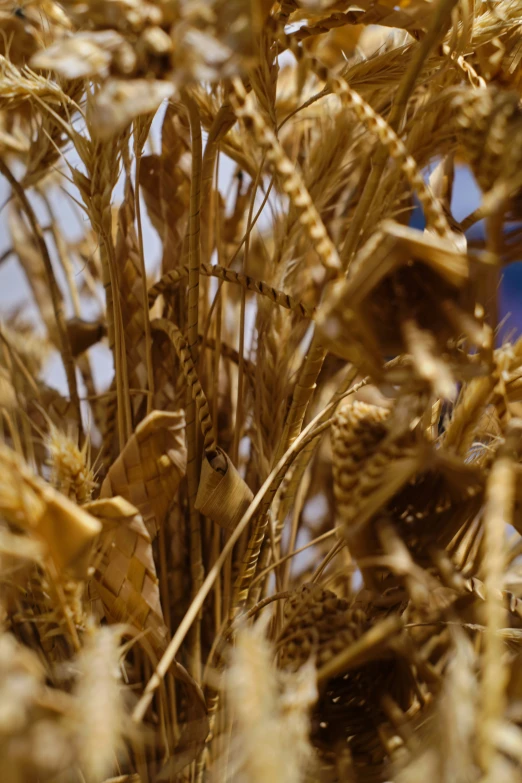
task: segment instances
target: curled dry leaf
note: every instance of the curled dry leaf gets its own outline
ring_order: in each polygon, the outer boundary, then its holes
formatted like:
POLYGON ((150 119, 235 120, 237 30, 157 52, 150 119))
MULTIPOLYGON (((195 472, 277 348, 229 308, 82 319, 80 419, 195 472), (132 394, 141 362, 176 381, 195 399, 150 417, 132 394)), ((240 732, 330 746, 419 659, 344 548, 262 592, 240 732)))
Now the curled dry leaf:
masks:
POLYGON ((233 530, 247 509, 253 498, 253 493, 239 474, 229 457, 220 448, 215 456, 205 455, 195 505, 198 510, 229 531, 233 530))

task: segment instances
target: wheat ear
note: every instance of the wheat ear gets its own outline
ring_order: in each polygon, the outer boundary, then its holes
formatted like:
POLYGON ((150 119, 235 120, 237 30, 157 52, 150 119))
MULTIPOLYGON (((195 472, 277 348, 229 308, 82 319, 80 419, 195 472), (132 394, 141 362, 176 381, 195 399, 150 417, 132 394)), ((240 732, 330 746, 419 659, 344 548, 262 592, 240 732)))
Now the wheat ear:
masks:
POLYGON ((171 341, 175 349, 183 371, 191 397, 195 403, 200 425, 204 440, 204 449, 207 454, 215 454, 218 450, 214 427, 212 423, 208 402, 198 377, 197 373, 188 345, 181 332, 174 324, 164 319, 154 319, 151 323, 151 328, 165 333, 171 341))
POLYGON ((304 183, 302 175, 296 165, 289 160, 275 134, 266 124, 255 107, 252 96, 247 93, 241 81, 235 78, 230 99, 236 114, 252 132, 258 144, 265 154, 268 162, 299 215, 299 219, 309 238, 322 264, 328 271, 339 272, 341 265, 337 251, 331 239, 304 183))
MULTIPOLYGON (((242 274, 222 266, 202 263, 200 267, 200 274, 215 277, 225 282, 236 284, 246 290, 254 292, 267 298, 274 303, 299 315, 306 318, 314 318, 314 309, 285 292, 263 281, 258 280, 248 275, 242 274)), ((166 294, 190 273, 188 265, 184 265, 168 272, 161 277, 159 281, 150 288, 148 294, 149 308, 153 305, 158 296, 166 294)))

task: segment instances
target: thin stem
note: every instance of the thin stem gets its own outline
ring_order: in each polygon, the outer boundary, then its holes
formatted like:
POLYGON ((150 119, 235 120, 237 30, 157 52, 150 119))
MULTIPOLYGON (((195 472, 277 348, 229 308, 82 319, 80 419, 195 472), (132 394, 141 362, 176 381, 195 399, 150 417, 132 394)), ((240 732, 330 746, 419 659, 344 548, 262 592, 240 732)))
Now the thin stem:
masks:
MULTIPOLYGON (((192 156, 189 227, 189 273, 187 329, 187 345, 193 364, 197 367, 198 347, 199 300, 200 236, 201 180, 202 168, 202 142, 200 116, 198 106, 190 94, 184 89, 183 98, 188 112, 191 134, 192 156)), ((195 499, 197 494, 199 479, 198 436, 195 412, 195 405, 189 392, 187 400, 187 470, 188 498, 190 521, 190 557, 193 595, 197 594, 203 582, 204 572, 202 546, 201 516, 195 508, 195 499)), ((199 681, 201 674, 201 616, 193 626, 191 634, 191 667, 194 678, 199 681)))
MULTIPOLYGON (((232 455, 233 462, 237 465, 241 430, 243 402, 244 370, 245 359, 244 355, 245 335, 245 325, 246 291, 242 287, 241 296, 240 323, 239 332, 239 356, 238 379, 236 409, 236 416, 232 455)), ((243 271, 246 273, 250 245, 251 227, 256 194, 261 172, 260 168, 252 191, 249 208, 243 265, 243 271)))
POLYGON ((59 336, 62 358, 66 374, 70 398, 77 416, 79 441, 83 441, 83 433, 80 402, 78 391, 74 361, 63 310, 61 295, 54 273, 50 256, 41 226, 31 205, 22 187, 13 175, 5 162, 0 157, 0 172, 8 181, 19 199, 31 225, 35 238, 40 250, 46 273, 59 336))
POLYGON ((136 182, 135 193, 135 208, 137 224, 138 245, 140 261, 140 267, 142 278, 142 300, 144 315, 145 347, 148 391, 147 396, 147 415, 151 412, 153 407, 154 391, 154 375, 152 359, 152 346, 150 320, 147 285, 147 276, 144 255, 144 249, 142 225, 140 195, 140 182, 141 152, 138 148, 138 143, 136 133, 134 138, 135 144, 136 172, 135 178, 136 182))

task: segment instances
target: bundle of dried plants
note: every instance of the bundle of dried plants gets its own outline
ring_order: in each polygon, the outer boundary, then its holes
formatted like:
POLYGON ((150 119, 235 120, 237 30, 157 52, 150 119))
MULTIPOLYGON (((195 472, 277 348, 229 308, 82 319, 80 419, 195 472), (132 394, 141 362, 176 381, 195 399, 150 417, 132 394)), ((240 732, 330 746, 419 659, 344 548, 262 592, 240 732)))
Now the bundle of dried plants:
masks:
POLYGON ((3 0, 0 4, 0 172, 4 234, 1 263, 25 280, 26 298, 3 308, 0 333, 0 779, 6 783, 150 783, 154 781, 274 783, 349 782, 515 783, 522 777, 522 340, 501 339, 498 293, 502 272, 522 251, 522 0, 128 0, 3 0), (457 219, 459 177, 466 168, 477 184, 481 202, 467 218, 457 219))

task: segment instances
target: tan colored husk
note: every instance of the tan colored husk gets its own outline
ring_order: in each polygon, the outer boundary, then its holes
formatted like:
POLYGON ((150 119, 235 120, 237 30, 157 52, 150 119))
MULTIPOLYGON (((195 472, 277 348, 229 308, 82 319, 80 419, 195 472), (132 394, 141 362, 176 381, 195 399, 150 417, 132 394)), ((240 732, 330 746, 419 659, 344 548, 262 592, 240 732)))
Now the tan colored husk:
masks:
POLYGON ((196 509, 229 531, 233 530, 245 512, 253 498, 253 493, 241 477, 228 456, 222 450, 218 450, 216 455, 204 457, 198 490, 195 502, 196 509))
POLYGON ((313 752, 308 742, 309 722, 307 712, 316 699, 315 671, 313 665, 303 667, 298 674, 287 673, 283 676, 273 668, 271 646, 264 637, 263 623, 253 627, 240 630, 226 677, 226 696, 232 713, 235 717, 235 726, 232 731, 233 755, 230 779, 255 783, 267 780, 299 782, 305 780, 310 765, 313 760, 313 752), (262 754, 258 752, 260 744, 266 742, 271 754, 262 754))

